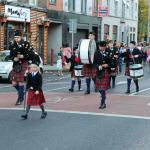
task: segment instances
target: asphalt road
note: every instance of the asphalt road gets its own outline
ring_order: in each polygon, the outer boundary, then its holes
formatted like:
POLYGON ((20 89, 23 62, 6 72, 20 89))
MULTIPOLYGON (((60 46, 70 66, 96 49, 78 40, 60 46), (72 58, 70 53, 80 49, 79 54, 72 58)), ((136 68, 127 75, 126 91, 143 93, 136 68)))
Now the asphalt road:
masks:
POLYGON ((86 97, 83 93, 86 88, 85 83, 85 79, 82 79, 82 85, 83 91, 78 92, 77 84, 76 82, 75 93, 69 93, 68 89, 70 88, 71 81, 69 73, 65 72, 63 77, 57 76, 55 72, 48 72, 43 74, 43 89, 47 100, 46 107, 48 111, 48 117, 44 120, 40 119, 41 112, 33 110, 29 115, 29 119, 24 121, 20 119, 20 115, 24 113, 22 107, 16 108, 14 105, 16 94, 16 92, 12 86, 6 82, 2 81, 0 83, 0 134, 1 132, 0 141, 0 150, 77 150, 149 150, 150 144, 150 111, 149 107, 150 103, 150 77, 149 79, 150 69, 147 65, 144 69, 144 78, 139 79, 140 90, 137 94, 135 91, 135 86, 132 82, 131 89, 131 94, 127 96, 124 92, 126 91, 126 78, 123 73, 116 78, 116 88, 108 90, 107 108, 104 110, 99 110, 98 108, 99 94, 94 93, 93 82, 91 85, 91 89, 92 93, 86 97), (2 109, 7 108, 9 109, 2 109))
POLYGON ((150 129, 149 131, 150 124, 149 120, 128 118, 101 116, 103 115, 90 115, 63 113, 49 112, 48 117, 44 120, 39 119, 41 114, 35 111, 30 113, 30 118, 25 121, 19 119, 20 110, 0 110, 0 119, 1 117, 0 130, 1 135, 0 138, 0 149, 3 150, 149 150, 150 146, 150 129))

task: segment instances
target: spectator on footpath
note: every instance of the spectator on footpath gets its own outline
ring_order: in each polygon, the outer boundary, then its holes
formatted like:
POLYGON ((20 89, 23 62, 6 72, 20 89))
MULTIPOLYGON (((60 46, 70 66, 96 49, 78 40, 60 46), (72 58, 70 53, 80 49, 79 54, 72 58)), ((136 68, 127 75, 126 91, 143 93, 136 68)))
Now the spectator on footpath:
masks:
POLYGON ((57 68, 58 76, 62 76, 63 75, 62 72, 62 57, 60 56, 58 56, 57 65, 56 63, 57 68))
POLYGON ((42 76, 39 72, 39 67, 38 65, 40 64, 32 64, 30 65, 31 71, 32 72, 28 73, 27 77, 27 81, 26 90, 28 91, 27 102, 26 113, 23 115, 20 116, 24 119, 27 119, 28 118, 28 114, 30 110, 31 106, 40 106, 40 107, 42 111, 41 119, 44 119, 47 115, 47 114, 44 107, 43 103, 45 103, 45 100, 42 89, 42 76))

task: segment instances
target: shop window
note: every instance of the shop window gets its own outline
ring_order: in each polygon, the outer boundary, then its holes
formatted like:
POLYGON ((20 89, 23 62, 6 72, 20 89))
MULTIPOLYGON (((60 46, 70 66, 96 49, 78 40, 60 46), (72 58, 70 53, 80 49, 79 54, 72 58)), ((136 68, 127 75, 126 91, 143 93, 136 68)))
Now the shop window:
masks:
POLYGON ((34 6, 38 5, 37 4, 37 0, 29 0, 29 5, 34 6))

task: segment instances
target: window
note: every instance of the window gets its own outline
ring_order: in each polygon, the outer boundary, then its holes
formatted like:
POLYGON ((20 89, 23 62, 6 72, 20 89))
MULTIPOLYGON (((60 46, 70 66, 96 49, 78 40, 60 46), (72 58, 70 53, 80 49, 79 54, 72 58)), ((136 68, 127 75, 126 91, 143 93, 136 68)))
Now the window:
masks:
POLYGON ((73 11, 75 11, 75 0, 68 0, 68 10, 72 12, 73 11))
POLYGON ((125 5, 126 4, 122 3, 122 18, 125 18, 125 5))
POLYGON ((36 6, 37 4, 37 0, 29 0, 29 5, 36 6))
POLYGON ((49 3, 52 4, 56 4, 56 0, 49 0, 49 3))
POLYGON ((117 25, 113 25, 113 40, 117 40, 117 37, 118 29, 117 25))
POLYGON ((98 10, 98 0, 94 0, 94 9, 96 13, 98 10))
POLYGON ((81 12, 85 14, 86 14, 87 9, 86 4, 87 4, 87 0, 82 0, 81 3, 81 12))
POLYGON ((115 7, 114 12, 115 10, 115 16, 118 16, 118 1, 115 1, 115 7))
POLYGON ((107 40, 109 35, 109 25, 105 24, 104 27, 104 40, 107 40))

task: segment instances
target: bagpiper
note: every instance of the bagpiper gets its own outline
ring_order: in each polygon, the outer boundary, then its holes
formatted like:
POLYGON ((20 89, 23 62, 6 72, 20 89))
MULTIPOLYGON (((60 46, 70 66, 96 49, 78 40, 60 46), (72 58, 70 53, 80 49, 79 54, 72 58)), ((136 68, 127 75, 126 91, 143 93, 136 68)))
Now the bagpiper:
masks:
POLYGON ((99 109, 105 109, 106 107, 106 90, 107 90, 109 85, 110 69, 110 60, 109 55, 105 52, 107 52, 106 49, 106 43, 105 41, 101 41, 99 44, 99 48, 96 52, 94 56, 94 64, 96 68, 96 87, 100 93, 101 97, 101 101, 100 104, 99 109))
POLYGON ((31 55, 34 55, 33 50, 33 48, 31 47, 29 42, 23 40, 22 37, 21 32, 17 31, 16 30, 14 37, 14 42, 9 46, 10 52, 10 58, 12 59, 13 63, 13 67, 11 77, 12 84, 15 89, 16 89, 18 93, 18 97, 16 102, 15 105, 21 105, 24 99, 24 86, 23 81, 24 83, 24 77, 25 73, 28 68, 28 62, 33 56, 31 55))

